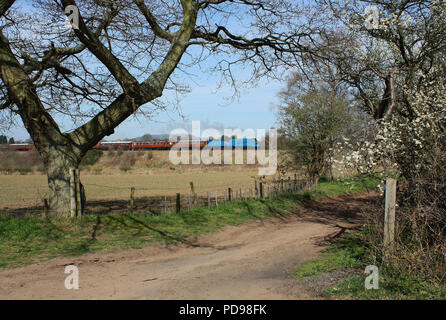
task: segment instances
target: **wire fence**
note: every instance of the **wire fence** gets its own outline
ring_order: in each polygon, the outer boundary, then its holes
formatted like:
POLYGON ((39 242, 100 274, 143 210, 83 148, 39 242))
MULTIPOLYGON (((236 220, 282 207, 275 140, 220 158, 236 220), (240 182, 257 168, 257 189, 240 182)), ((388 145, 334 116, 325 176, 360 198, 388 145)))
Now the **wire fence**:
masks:
MULTIPOLYGON (((84 209, 83 214, 135 213, 161 214, 190 211, 198 207, 214 208, 225 203, 270 198, 286 193, 295 193, 307 190, 311 186, 304 180, 295 178, 263 180, 253 180, 251 184, 218 186, 214 186, 206 188, 201 187, 196 192, 193 180, 189 182, 189 186, 161 188, 166 191, 166 195, 160 195, 156 189, 139 186, 116 186, 97 183, 83 183, 84 188, 91 194, 102 189, 118 191, 119 197, 108 197, 104 199, 88 196, 84 209)), ((15 202, 27 203, 22 207, 0 207, 0 213, 10 215, 38 214, 44 212, 48 196, 48 187, 43 185, 30 185, 22 187, 2 187, 0 191, 0 201, 8 194, 14 194, 15 202), (27 190, 37 190, 37 195, 27 197, 27 190)))
MULTIPOLYGON (((196 191, 192 180, 190 183, 190 191, 181 193, 171 194, 162 196, 146 196, 138 197, 134 195, 139 191, 152 190, 147 188, 121 187, 118 189, 127 189, 129 196, 128 201, 122 200, 109 202, 110 210, 117 209, 121 203, 121 210, 132 213, 139 212, 148 212, 156 214, 178 213, 192 210, 197 207, 218 208, 218 206, 229 202, 237 202, 258 199, 265 199, 275 197, 282 194, 302 192, 308 190, 311 186, 306 180, 290 179, 271 180, 265 181, 254 181, 252 187, 240 186, 236 186, 221 188, 213 188, 206 191, 196 191)), ((86 187, 91 186, 102 187, 98 184, 85 184, 86 187)), ((90 206, 95 203, 102 202, 93 200, 88 202, 90 206)), ((110 188, 117 188, 119 187, 102 186, 110 188)))

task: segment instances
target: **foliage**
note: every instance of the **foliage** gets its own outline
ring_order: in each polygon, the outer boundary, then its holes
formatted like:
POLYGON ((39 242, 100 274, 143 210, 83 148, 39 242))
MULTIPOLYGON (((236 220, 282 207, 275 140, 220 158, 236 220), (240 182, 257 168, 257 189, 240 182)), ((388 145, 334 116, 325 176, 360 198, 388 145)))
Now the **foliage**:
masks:
POLYGON ((366 290, 364 285, 366 276, 364 273, 366 266, 377 264, 376 260, 373 254, 373 247, 370 243, 370 230, 366 228, 359 232, 353 233, 349 233, 344 237, 340 239, 320 254, 318 258, 304 263, 296 267, 294 271, 294 275, 302 280, 307 277, 316 276, 341 270, 346 272, 346 277, 340 280, 334 285, 326 287, 322 292, 323 296, 328 298, 347 299, 430 299, 440 299, 444 300, 446 297, 446 288, 438 285, 418 275, 413 275, 409 274, 403 270, 397 270, 391 265, 379 265, 379 290, 366 290))
POLYGON ((92 149, 91 151, 90 149, 82 159, 80 164, 83 166, 90 166, 96 164, 102 156, 103 154, 104 153, 100 150, 92 149))
POLYGON ((283 93, 286 97, 284 105, 280 106, 279 111, 279 119, 282 131, 289 140, 289 151, 292 157, 293 163, 300 167, 304 167, 308 175, 316 185, 319 177, 327 167, 330 167, 333 159, 333 149, 336 143, 340 141, 347 133, 353 118, 349 111, 349 105, 344 96, 325 90, 315 90, 310 93, 304 94, 294 93, 283 93))

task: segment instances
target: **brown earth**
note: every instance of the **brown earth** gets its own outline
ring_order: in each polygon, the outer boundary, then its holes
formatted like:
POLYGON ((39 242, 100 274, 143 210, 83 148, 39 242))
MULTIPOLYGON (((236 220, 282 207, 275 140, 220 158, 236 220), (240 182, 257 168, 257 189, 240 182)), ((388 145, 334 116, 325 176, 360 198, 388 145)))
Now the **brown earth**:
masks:
POLYGON ((330 239, 336 237, 346 229, 360 225, 364 213, 377 199, 377 193, 327 198, 323 200, 308 202, 300 212, 234 227, 226 227, 218 232, 200 237, 190 245, 170 246, 153 246, 142 249, 107 253, 90 254, 75 258, 58 258, 47 262, 10 270, 0 270, 0 299, 318 299, 319 297, 290 275, 293 268, 303 262, 313 258, 328 245, 330 239), (79 290, 68 290, 63 286, 66 276, 65 265, 75 264, 79 269, 79 290))

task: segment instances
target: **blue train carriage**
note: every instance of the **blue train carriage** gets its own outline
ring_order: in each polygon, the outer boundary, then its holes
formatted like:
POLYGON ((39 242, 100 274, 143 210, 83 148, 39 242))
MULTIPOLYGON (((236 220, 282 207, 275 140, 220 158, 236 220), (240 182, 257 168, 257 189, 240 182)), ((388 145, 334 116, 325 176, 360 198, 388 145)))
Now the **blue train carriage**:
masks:
POLYGON ((245 150, 249 148, 250 149, 256 149, 258 148, 258 144, 256 139, 242 138, 244 139, 232 139, 231 141, 221 140, 213 140, 208 143, 208 147, 209 146, 215 149, 218 148, 224 149, 226 147, 231 148, 233 149, 242 147, 245 150))

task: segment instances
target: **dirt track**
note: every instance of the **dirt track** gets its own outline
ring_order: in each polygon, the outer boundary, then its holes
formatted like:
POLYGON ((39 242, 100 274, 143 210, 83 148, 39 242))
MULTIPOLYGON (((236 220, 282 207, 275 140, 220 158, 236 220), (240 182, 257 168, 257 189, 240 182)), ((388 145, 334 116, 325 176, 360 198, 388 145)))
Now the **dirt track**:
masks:
POLYGON ((201 237, 195 241, 193 246, 148 247, 143 249, 123 251, 108 254, 100 253, 69 259, 61 258, 17 269, 0 271, 0 299, 314 299, 315 297, 290 276, 290 272, 296 265, 313 258, 327 245, 325 240, 341 231, 339 225, 347 227, 361 222, 361 209, 366 209, 374 198, 369 195, 357 195, 325 199, 320 202, 314 202, 298 213, 290 214, 285 217, 253 222, 237 227, 227 227, 218 232, 201 237), (79 290, 65 290, 64 281, 67 276, 64 272, 65 265, 74 264, 79 268, 79 290))

